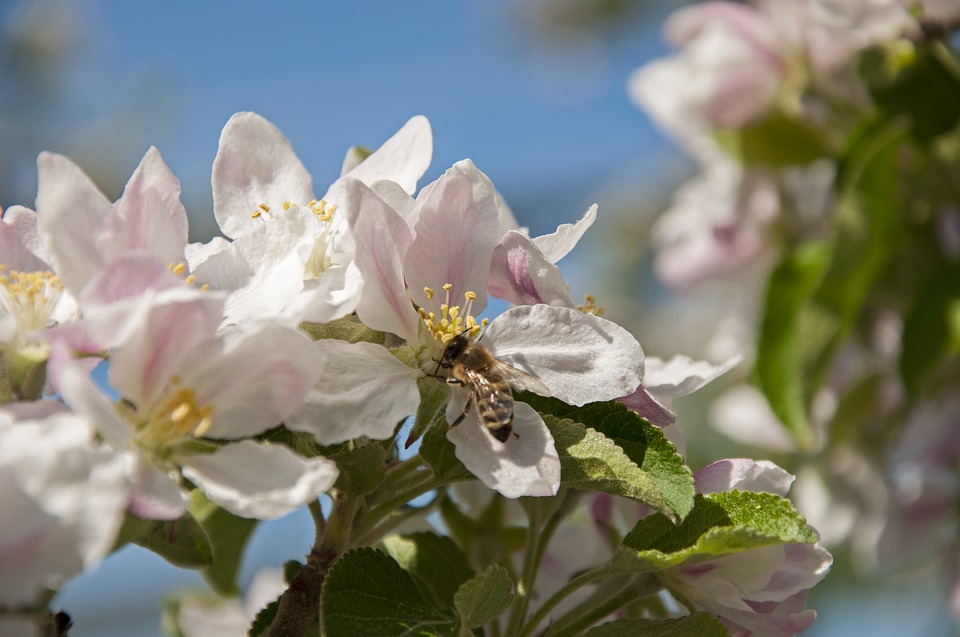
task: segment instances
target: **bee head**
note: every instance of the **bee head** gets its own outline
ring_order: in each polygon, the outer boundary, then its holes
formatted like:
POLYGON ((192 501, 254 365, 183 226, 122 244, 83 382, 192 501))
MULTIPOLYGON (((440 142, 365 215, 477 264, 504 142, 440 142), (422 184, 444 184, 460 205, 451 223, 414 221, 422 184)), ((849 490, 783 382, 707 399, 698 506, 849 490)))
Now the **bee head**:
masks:
POLYGON ((451 362, 457 358, 466 347, 470 344, 470 341, 464 332, 453 337, 447 344, 442 357, 444 362, 451 362))

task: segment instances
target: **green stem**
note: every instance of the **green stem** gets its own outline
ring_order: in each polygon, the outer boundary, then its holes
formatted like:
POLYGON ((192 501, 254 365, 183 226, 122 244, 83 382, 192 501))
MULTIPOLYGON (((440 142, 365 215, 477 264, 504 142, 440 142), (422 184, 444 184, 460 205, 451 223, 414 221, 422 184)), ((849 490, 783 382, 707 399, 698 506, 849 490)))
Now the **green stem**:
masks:
POLYGON ((572 593, 584 587, 609 576, 601 570, 589 571, 573 579, 551 596, 535 613, 519 633, 519 637, 530 637, 538 626, 556 606, 572 593))
POLYGON ((315 538, 320 538, 324 535, 326 527, 326 520, 323 515, 321 506, 318 499, 308 503, 308 508, 315 525, 315 538))
POLYGON ((639 575, 611 579, 598 586, 592 595, 556 621, 544 634, 550 637, 572 637, 627 604, 639 598, 654 596, 656 600, 656 593, 662 589, 659 579, 654 575, 639 575))
POLYGON ((388 516, 386 520, 362 534, 355 535, 351 542, 351 546, 355 547, 364 546, 369 546, 375 543, 405 521, 415 516, 424 514, 441 502, 445 495, 440 493, 432 501, 423 507, 417 508, 409 507, 403 510, 396 512, 396 514, 388 516))
POLYGON ((515 635, 526 616, 529 605, 530 596, 539 564, 539 559, 542 555, 541 546, 545 546, 546 542, 541 542, 540 523, 540 506, 534 505, 528 509, 528 525, 523 565, 515 596, 512 603, 506 633, 508 635, 515 635))
POLYGON ((392 497, 368 510, 364 513, 355 530, 356 537, 362 537, 369 533, 381 520, 394 512, 409 501, 434 489, 442 486, 442 482, 430 474, 422 477, 420 482, 396 494, 392 497))

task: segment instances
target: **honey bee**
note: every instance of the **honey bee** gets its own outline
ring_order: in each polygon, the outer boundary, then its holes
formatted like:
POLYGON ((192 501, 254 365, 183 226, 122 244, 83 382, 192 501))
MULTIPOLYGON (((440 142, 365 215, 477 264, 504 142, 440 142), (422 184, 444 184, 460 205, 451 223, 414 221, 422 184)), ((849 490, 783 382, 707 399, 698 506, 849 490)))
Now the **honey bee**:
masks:
POLYGON ((455 428, 466 416, 475 402, 480 419, 490 435, 501 443, 506 442, 512 432, 514 415, 514 403, 511 385, 546 396, 550 396, 550 390, 543 383, 522 371, 498 360, 482 345, 472 342, 463 334, 459 334, 449 341, 438 363, 438 367, 450 370, 451 377, 437 376, 449 384, 463 386, 471 392, 462 413, 450 426, 455 428))

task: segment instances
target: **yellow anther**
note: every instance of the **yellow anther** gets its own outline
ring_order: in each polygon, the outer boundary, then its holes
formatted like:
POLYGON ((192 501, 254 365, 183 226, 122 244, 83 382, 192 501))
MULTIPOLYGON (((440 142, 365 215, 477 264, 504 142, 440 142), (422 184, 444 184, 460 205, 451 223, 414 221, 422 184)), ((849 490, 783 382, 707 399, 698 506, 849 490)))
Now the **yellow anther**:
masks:
POLYGON ((434 293, 432 289, 428 287, 424 287, 423 289, 428 299, 433 299, 434 295, 434 293))
POLYGON ((193 285, 195 284, 197 279, 195 274, 190 274, 185 278, 185 282, 189 285, 193 285))
POLYGON ((202 284, 199 289, 200 289, 201 292, 208 292, 209 290, 209 284, 202 284))
POLYGON ((604 309, 596 305, 596 298, 592 295, 588 294, 583 297, 585 301, 583 305, 578 305, 577 309, 585 314, 593 314, 597 316, 602 316, 604 309))
POLYGON ((196 437, 202 437, 208 432, 212 425, 212 419, 209 417, 204 417, 193 431, 193 435, 196 437))
POLYGON ((289 201, 284 201, 282 205, 284 211, 288 211, 290 208, 295 207, 295 204, 289 201))
POLYGON ((445 291, 449 292, 452 288, 453 287, 451 283, 446 283, 442 286, 445 291))
POLYGON ((170 419, 175 422, 179 422, 183 420, 189 414, 191 410, 191 406, 186 403, 182 403, 172 411, 170 415, 170 419))
POLYGON ((467 301, 472 301, 476 299, 477 297, 476 293, 472 291, 468 291, 466 292, 465 292, 464 296, 467 301))

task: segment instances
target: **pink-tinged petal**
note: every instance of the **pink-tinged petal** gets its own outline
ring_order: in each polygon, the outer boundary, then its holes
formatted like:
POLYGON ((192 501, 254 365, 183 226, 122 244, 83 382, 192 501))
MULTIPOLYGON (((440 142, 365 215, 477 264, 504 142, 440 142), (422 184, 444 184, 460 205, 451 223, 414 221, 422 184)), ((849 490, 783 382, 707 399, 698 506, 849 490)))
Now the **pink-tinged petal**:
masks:
POLYGON ((643 378, 643 350, 634 337, 619 325, 591 314, 585 314, 574 309, 542 305, 513 307, 494 319, 487 330, 482 341, 499 360, 530 374, 545 384, 555 397, 574 405, 614 399, 633 394, 643 378))
POLYGON ((212 424, 208 432, 210 437, 234 439, 258 434, 279 424, 299 407, 317 378, 316 357, 312 341, 297 330, 276 324, 266 323, 248 325, 222 333, 219 338, 207 341, 192 351, 178 371, 183 384, 195 388, 197 404, 213 407, 212 424))
POLYGON ((738 490, 770 493, 785 497, 794 480, 794 476, 770 461, 757 461, 749 459, 724 459, 710 464, 695 474, 696 492, 703 494, 738 490))
POLYGON ((429 166, 432 156, 433 146, 431 125, 425 116, 415 116, 374 152, 344 175, 370 185, 377 181, 386 180, 397 182, 405 192, 412 194, 416 189, 417 183, 429 166))
POLYGON ((355 262, 363 277, 363 293, 356 310, 357 314, 366 325, 375 329, 394 333, 410 342, 416 342, 419 319, 410 302, 403 279, 403 256, 408 250, 413 240, 412 234, 405 220, 384 202, 368 187, 356 180, 344 179, 346 206, 350 215, 349 222, 356 246, 355 262))
POLYGON ((773 23, 754 8, 730 2, 713 1, 679 9, 670 16, 664 25, 664 32, 671 41, 677 44, 685 44, 702 35, 705 30, 721 26, 749 45, 758 57, 771 66, 785 68, 785 62, 778 50, 777 32, 773 23))
POLYGON ((509 231, 501 238, 500 243, 494 250, 490 266, 490 276, 487 289, 492 295, 518 305, 532 305, 541 303, 569 307, 576 306, 567 285, 558 267, 545 257, 529 238, 517 231, 509 231))
POLYGON ((676 414, 663 405, 641 384, 634 392, 627 396, 616 399, 657 427, 667 427, 676 421, 676 414))
POLYGON ((22 206, 11 206, 2 212, 2 219, 0 219, 0 265, 6 266, 7 270, 17 270, 24 272, 46 271, 51 269, 49 257, 38 227, 38 216, 36 212, 22 206))
POLYGON ((183 361, 199 344, 212 338, 222 317, 223 298, 186 288, 172 288, 156 294, 144 294, 135 312, 105 311, 91 318, 89 323, 97 329, 101 341, 108 337, 108 332, 112 327, 116 334, 125 336, 124 341, 113 343, 119 348, 112 354, 109 376, 110 384, 124 397, 141 407, 152 403, 174 374, 183 371, 183 361))
POLYGON ((188 501, 186 495, 179 490, 175 478, 157 468, 144 456, 134 451, 126 455, 127 473, 133 485, 133 489, 128 508, 131 513, 143 519, 160 520, 176 520, 187 511, 188 501))
POLYGON ((411 231, 413 231, 419 218, 420 210, 420 204, 398 185, 394 182, 388 181, 379 181, 369 185, 375 194, 402 217, 407 223, 411 231))
POLYGON ((96 386, 88 374, 87 370, 63 348, 54 345, 47 370, 54 376, 53 380, 65 403, 74 411, 83 416, 94 430, 115 448, 124 448, 133 442, 133 433, 126 423, 122 421, 112 403, 96 386))
POLYGON ((574 224, 561 224, 554 233, 533 238, 533 242, 549 262, 556 263, 570 252, 576 245, 585 233, 593 224, 596 219, 598 207, 596 203, 586 211, 581 219, 574 224))
POLYGON ((650 393, 663 397, 677 397, 689 395, 735 367, 743 360, 743 356, 735 356, 720 364, 714 365, 705 361, 695 361, 686 355, 676 355, 667 361, 657 357, 646 357, 645 364, 644 385, 650 393))
POLYGON ((221 447, 216 453, 196 455, 182 458, 184 476, 191 480, 212 500, 231 513, 245 518, 270 519, 281 517, 314 500, 322 493, 332 487, 338 475, 336 463, 321 457, 304 459, 282 445, 262 445, 249 440, 221 447))
POLYGON ((496 201, 499 215, 498 232, 498 236, 502 237, 511 230, 515 230, 528 235, 528 229, 519 225, 512 210, 498 191, 496 194, 496 201))
POLYGON ((473 304, 473 314, 479 314, 486 307, 486 293, 493 250, 498 242, 499 213, 496 203, 496 193, 491 181, 468 160, 463 160, 452 167, 437 181, 427 197, 418 199, 422 205, 416 228, 416 236, 404 258, 404 272, 411 296, 418 306, 428 308, 433 305, 424 292, 423 287, 430 287, 438 294, 443 294, 441 287, 448 282, 452 285, 450 292, 451 305, 463 305, 465 292, 472 291, 478 295, 473 304))
POLYGON ((167 263, 177 264, 183 260, 188 237, 188 222, 185 209, 180 200, 180 183, 164 162, 157 148, 151 147, 146 154, 126 185, 122 196, 115 205, 117 215, 114 219, 113 255, 128 250, 141 250, 156 255, 167 263))
POLYGON ((81 169, 65 157, 44 151, 38 158, 38 186, 37 209, 41 231, 45 235, 59 274, 69 289, 78 292, 103 264, 102 243, 109 240, 109 221, 113 213, 112 205, 81 169))
MULTIPOLYGON (((447 432, 448 439, 455 444, 455 455, 469 470, 487 486, 510 498, 525 496, 551 496, 556 494, 560 483, 560 463, 552 436, 537 412, 527 404, 517 402, 515 406, 513 429, 517 436, 510 436, 506 442, 502 443, 492 437, 481 423, 475 407, 471 409, 462 422, 447 432)), ((447 422, 453 422, 462 412, 467 392, 458 392, 447 408, 447 422)))
POLYGON ((266 205, 273 214, 282 214, 284 201, 304 205, 313 199, 312 178, 296 155, 289 141, 278 128, 261 116, 251 112, 240 112, 231 117, 222 131, 217 155, 213 164, 212 180, 215 217, 222 232, 228 237, 237 238, 260 226, 263 221, 252 217, 260 204, 266 205))
POLYGON ((156 291, 185 286, 184 279, 173 274, 162 259, 150 253, 128 253, 112 260, 93 276, 81 292, 79 298, 80 304, 86 314, 104 307, 142 294, 148 290, 156 291))
POLYGON ((331 339, 316 341, 318 383, 311 390, 303 407, 286 419, 285 424, 290 429, 312 433, 321 445, 336 444, 362 436, 380 440, 388 439, 394 434, 397 424, 416 411, 420 398, 417 383, 419 372, 403 364, 381 346, 362 342, 353 344, 331 339))

